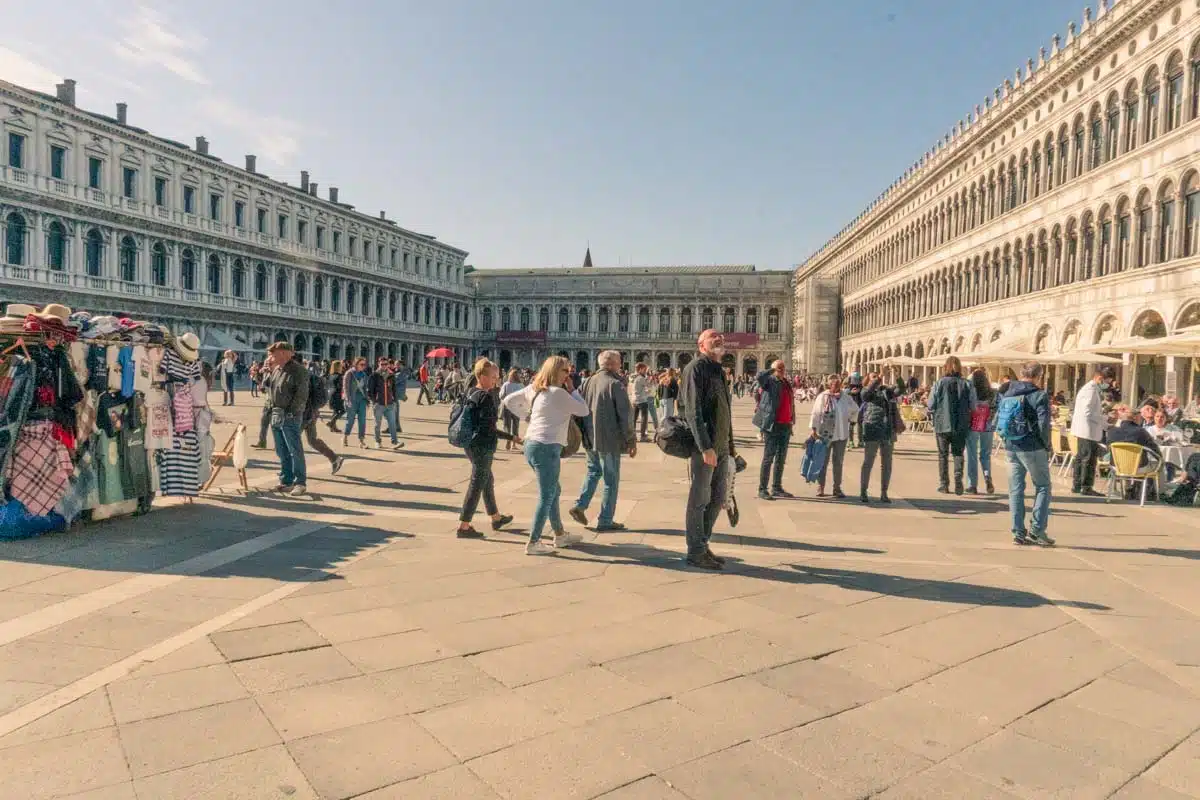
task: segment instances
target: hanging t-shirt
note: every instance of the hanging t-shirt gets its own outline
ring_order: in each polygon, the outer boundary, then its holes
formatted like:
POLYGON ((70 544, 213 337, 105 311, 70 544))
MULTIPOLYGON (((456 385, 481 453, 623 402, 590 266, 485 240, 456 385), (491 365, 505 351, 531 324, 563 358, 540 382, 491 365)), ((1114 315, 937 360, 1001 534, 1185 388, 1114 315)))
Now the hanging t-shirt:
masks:
POLYGON ((110 437, 115 437, 124 425, 128 401, 116 392, 107 392, 99 397, 97 405, 97 427, 110 437))
POLYGON ((150 349, 143 345, 133 346, 133 357, 135 364, 134 391, 145 393, 149 391, 152 383, 153 367, 149 354, 150 349))
POLYGON ((132 346, 121 347, 117 358, 121 368, 121 386, 120 391, 123 397, 128 398, 133 396, 136 377, 132 346))
POLYGON ((127 499, 122 467, 122 451, 118 435, 111 436, 101 428, 96 435, 95 462, 99 504, 106 505, 122 502, 127 499))
POLYGON ((87 388, 96 392, 103 392, 108 390, 109 373, 107 359, 107 348, 99 345, 84 345, 88 347, 86 358, 88 375, 87 388))
POLYGON ((142 498, 151 494, 149 468, 145 441, 146 427, 127 426, 121 433, 120 438, 123 458, 121 463, 124 489, 127 498, 142 498))
POLYGON ((146 447, 151 450, 166 449, 171 448, 173 430, 170 400, 165 389, 158 386, 153 386, 146 394, 147 428, 146 447))
POLYGON ((109 391, 115 391, 119 392, 121 389, 121 366, 119 361, 120 347, 116 345, 106 347, 106 358, 108 382, 106 389, 109 391))

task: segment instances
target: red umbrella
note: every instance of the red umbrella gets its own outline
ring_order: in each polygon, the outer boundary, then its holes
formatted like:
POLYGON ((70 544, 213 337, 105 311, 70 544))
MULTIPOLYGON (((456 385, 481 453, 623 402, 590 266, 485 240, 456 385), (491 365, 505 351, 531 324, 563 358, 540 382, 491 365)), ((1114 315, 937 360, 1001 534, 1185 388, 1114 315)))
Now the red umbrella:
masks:
POLYGON ((456 354, 454 351, 446 347, 440 347, 432 350, 426 354, 426 358, 454 358, 456 354))

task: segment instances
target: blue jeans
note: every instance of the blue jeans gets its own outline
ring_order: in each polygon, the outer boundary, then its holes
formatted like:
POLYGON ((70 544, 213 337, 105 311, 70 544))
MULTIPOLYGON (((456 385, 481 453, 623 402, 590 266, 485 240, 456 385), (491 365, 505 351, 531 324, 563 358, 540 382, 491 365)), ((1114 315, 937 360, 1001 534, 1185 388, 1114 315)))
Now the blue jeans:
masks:
POLYGON ((981 464, 985 479, 991 477, 991 455, 993 440, 993 432, 989 431, 978 432, 970 431, 966 442, 967 470, 967 485, 971 488, 978 488, 978 469, 981 464))
POLYGON ((348 440, 351 434, 352 428, 357 418, 358 426, 358 438, 361 440, 365 439, 366 424, 367 418, 367 402, 366 398, 358 398, 358 399, 346 405, 346 415, 345 426, 343 430, 343 437, 344 441, 348 440))
POLYGON ((392 445, 398 444, 397 429, 397 420, 396 416, 397 408, 395 404, 391 404, 385 405, 376 403, 374 406, 374 437, 377 444, 381 443, 381 421, 387 419, 392 445))
POLYGON ((286 415, 280 425, 272 427, 276 453, 280 460, 280 483, 287 486, 298 484, 306 484, 306 463, 301 438, 301 415, 286 415))
POLYGON ((563 530, 559 509, 561 458, 562 445, 555 443, 546 443, 526 441, 524 445, 524 453, 527 461, 533 469, 537 478, 539 493, 530 534, 529 543, 534 543, 540 540, 545 525, 548 519, 554 532, 563 530))
POLYGON ((601 527, 611 525, 615 515, 620 476, 620 461, 621 457, 619 453, 598 453, 594 451, 587 451, 587 471, 575 506, 585 510, 589 507, 602 476, 604 480, 604 489, 601 500, 601 506, 597 523, 601 527))
POLYGON ((1047 451, 1043 449, 1027 451, 1010 450, 1006 450, 1009 469, 1009 502, 1011 518, 1011 529, 1013 533, 1024 532, 1025 504, 1025 479, 1028 474, 1035 490, 1032 519, 1032 533, 1046 533, 1050 509, 1051 491, 1051 480, 1047 451))

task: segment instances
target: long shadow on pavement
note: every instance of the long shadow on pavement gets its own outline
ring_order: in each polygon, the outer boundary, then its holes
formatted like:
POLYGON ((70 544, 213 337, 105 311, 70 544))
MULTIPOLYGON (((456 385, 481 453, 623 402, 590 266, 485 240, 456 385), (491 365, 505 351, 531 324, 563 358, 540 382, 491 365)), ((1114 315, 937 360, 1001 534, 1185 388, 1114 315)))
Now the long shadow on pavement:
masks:
MULTIPOLYGON (((866 548, 838 546, 817 545, 799 541, 756 536, 714 533, 712 540, 721 543, 737 544, 760 547, 814 552, 839 553, 884 554, 885 550, 866 548)), ((676 536, 683 537, 683 532, 678 529, 654 529, 648 530, 638 529, 636 533, 676 536)))
POLYGON ((1149 547, 1145 548, 1110 548, 1090 546, 1072 546, 1065 549, 1106 553, 1141 554, 1180 558, 1192 560, 1200 560, 1200 550, 1149 547))

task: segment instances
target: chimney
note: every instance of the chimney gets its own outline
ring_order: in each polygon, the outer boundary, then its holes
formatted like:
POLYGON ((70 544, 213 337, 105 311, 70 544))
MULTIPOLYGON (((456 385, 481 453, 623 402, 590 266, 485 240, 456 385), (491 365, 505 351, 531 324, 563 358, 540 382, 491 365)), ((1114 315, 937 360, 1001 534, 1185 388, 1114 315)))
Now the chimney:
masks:
POLYGON ((318 184, 315 182, 311 182, 309 185, 309 192, 310 196, 317 197, 318 191, 318 184))
POLYGON ((247 154, 245 157, 245 171, 252 173, 256 173, 256 156, 252 154, 247 154))
POLYGON ((127 124, 127 104, 123 102, 116 104, 116 116, 118 124, 125 125, 127 124))
POLYGON ((56 85, 56 94, 59 101, 67 105, 75 106, 75 98, 76 80, 67 78, 60 84, 56 85))
POLYGON ((382 221, 386 221, 387 219, 385 210, 381 210, 379 213, 379 219, 382 221))
POLYGON ((308 171, 301 171, 300 176, 300 191, 307 193, 309 190, 309 180, 310 176, 308 171))
POLYGON ((203 136, 197 136, 195 140, 195 151, 199 154, 204 155, 208 155, 209 150, 208 147, 208 140, 203 136))
POLYGON ((333 203, 338 203, 338 187, 329 187, 329 201, 333 203))

